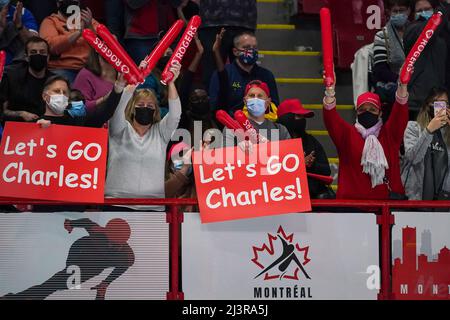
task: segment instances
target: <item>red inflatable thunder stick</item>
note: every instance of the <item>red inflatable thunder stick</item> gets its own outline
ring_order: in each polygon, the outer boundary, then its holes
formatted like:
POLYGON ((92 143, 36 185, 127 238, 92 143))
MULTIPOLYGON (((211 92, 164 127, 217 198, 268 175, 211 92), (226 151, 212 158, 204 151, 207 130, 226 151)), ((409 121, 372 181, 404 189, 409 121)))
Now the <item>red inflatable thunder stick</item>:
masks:
POLYGON ((321 181, 327 185, 331 185, 334 179, 330 176, 325 176, 311 173, 307 173, 307 176, 313 179, 315 179, 321 181))
POLYGON ((140 71, 132 59, 120 44, 117 40, 110 32, 106 26, 102 24, 99 24, 96 30, 98 35, 106 44, 111 50, 120 60, 124 62, 125 65, 129 66, 131 75, 137 79, 137 83, 143 83, 144 81, 140 71))
POLYGON ((1 52, 0 50, 0 81, 2 80, 3 76, 4 69, 6 61, 6 52, 2 50, 1 52))
POLYGON ((219 122, 229 129, 234 130, 238 130, 242 129, 241 125, 235 120, 226 112, 223 110, 218 110, 216 113, 216 117, 219 122))
POLYGON ((141 70, 142 75, 144 78, 148 77, 157 64, 158 60, 162 57, 167 49, 175 40, 183 28, 185 23, 181 19, 176 21, 165 35, 159 42, 156 47, 144 60, 147 64, 146 68, 141 70))
POLYGON ((172 65, 173 61, 176 61, 181 64, 181 62, 191 42, 194 38, 201 23, 201 18, 197 15, 192 17, 187 26, 185 31, 182 36, 180 41, 177 46, 171 58, 167 64, 162 74, 161 79, 161 83, 165 85, 173 79, 174 75, 169 70, 172 65))
POLYGON ((256 144, 261 143, 266 143, 268 142, 267 138, 266 138, 259 134, 251 123, 248 118, 243 112, 242 110, 239 110, 235 112, 234 116, 236 120, 244 130, 249 136, 251 142, 256 144))
POLYGON ((216 113, 216 119, 227 128, 231 130, 235 130, 235 134, 237 135, 239 139, 245 139, 245 138, 241 133, 242 128, 241 125, 226 112, 223 110, 218 110, 216 113))
POLYGON ((416 62, 433 36, 435 31, 442 21, 442 12, 437 12, 431 17, 411 50, 410 51, 406 59, 402 69, 400 73, 400 82, 403 84, 408 84, 411 78, 415 62, 416 62))
POLYGON ((324 7, 320 10, 320 14, 322 33, 323 62, 324 66, 325 76, 324 82, 327 88, 335 84, 334 70, 333 51, 333 45, 332 34, 331 17, 330 10, 324 7))
POLYGON ((130 67, 124 61, 119 58, 117 54, 110 49, 92 30, 88 29, 83 29, 83 37, 103 58, 109 63, 120 73, 124 74, 126 81, 130 84, 138 84, 141 77, 133 74, 130 67))

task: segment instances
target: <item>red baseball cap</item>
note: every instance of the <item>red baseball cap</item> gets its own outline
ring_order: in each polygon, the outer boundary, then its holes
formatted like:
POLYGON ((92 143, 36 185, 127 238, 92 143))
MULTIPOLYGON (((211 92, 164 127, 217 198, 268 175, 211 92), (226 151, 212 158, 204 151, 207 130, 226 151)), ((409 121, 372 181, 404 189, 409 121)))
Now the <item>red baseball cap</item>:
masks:
POLYGON ((381 110, 381 101, 379 95, 376 94, 371 92, 367 92, 360 95, 357 100, 357 109, 363 105, 363 104, 368 103, 374 105, 377 109, 381 110))
POLYGON ((257 87, 261 89, 265 92, 268 97, 270 97, 270 91, 268 86, 265 82, 257 80, 252 80, 254 81, 249 82, 246 87, 245 90, 245 96, 247 96, 249 90, 254 87, 257 87))
POLYGON ((280 104, 277 111, 277 116, 280 117, 286 114, 292 113, 295 114, 301 115, 307 118, 310 118, 314 116, 314 112, 309 110, 305 109, 299 99, 287 99, 280 104))
POLYGON ((172 145, 167 155, 167 159, 169 160, 171 159, 173 155, 178 154, 182 151, 187 150, 191 149, 190 148, 186 143, 182 142, 172 145))

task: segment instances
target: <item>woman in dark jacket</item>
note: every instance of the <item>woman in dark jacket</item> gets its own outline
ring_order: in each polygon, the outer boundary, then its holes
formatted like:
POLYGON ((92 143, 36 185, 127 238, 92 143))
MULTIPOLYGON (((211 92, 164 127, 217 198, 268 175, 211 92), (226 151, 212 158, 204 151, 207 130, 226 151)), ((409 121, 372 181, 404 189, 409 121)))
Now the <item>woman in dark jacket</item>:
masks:
MULTIPOLYGON (((282 101, 278 109, 278 122, 287 128, 292 138, 302 138, 303 149, 305 156, 305 160, 307 168, 307 172, 320 175, 329 176, 331 172, 327 156, 320 142, 311 135, 306 133, 306 118, 310 118, 314 116, 313 112, 305 109, 298 98, 282 101)), ((333 191, 326 185, 322 182, 316 179, 308 178, 308 184, 311 198, 334 198, 335 196, 333 191)))

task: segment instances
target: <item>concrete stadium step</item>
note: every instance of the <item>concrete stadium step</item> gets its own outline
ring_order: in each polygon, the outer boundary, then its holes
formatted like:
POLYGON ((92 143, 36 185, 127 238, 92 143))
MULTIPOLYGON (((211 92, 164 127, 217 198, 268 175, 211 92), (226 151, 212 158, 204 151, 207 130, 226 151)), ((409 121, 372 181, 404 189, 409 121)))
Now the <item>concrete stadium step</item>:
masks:
POLYGON ((289 23, 289 15, 287 11, 286 4, 282 1, 272 0, 270 1, 257 1, 258 19, 258 23, 265 24, 271 23, 274 24, 282 24, 289 23))
MULTIPOLYGON (((324 88, 323 84, 303 82, 291 83, 285 81, 278 78, 277 83, 280 99, 282 101, 286 99, 298 98, 305 104, 319 104, 322 102, 324 95, 324 88)), ((337 103, 346 105, 353 104, 353 88, 350 86, 338 86, 336 89, 336 93, 337 103)))
POLYGON ((295 78, 300 76, 306 78, 320 78, 323 70, 322 65, 321 52, 295 51, 260 51, 260 61, 262 65, 273 72, 278 77, 291 78, 295 78))
POLYGON ((309 48, 313 51, 321 51, 320 36, 320 31, 295 29, 295 25, 258 25, 257 33, 258 42, 260 48, 266 48, 272 50, 280 50, 291 51, 300 46, 309 48))
MULTIPOLYGON (((324 88, 323 81, 320 77, 312 78, 280 78, 282 75, 276 75, 277 84, 281 100, 293 98, 298 98, 305 104, 321 104, 324 96, 324 88)), ((337 82, 336 93, 337 103, 341 105, 349 105, 353 104, 353 90, 351 72, 345 71, 337 71, 337 82)))

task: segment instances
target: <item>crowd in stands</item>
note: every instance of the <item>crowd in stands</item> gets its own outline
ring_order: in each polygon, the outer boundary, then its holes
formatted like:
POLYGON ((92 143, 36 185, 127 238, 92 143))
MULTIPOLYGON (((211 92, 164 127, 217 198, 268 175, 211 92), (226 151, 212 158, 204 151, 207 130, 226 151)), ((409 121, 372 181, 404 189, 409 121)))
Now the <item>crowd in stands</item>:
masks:
MULTIPOLYGON (((238 110, 243 110, 255 128, 272 141, 302 138, 307 172, 328 176, 331 172, 326 153, 319 141, 306 132, 307 120, 316 115, 302 106, 301 97, 281 101, 273 72, 258 64, 258 40, 256 34, 256 0, 222 1, 200 0, 40 0, 18 1, 0 0, 0 49, 8 52, 5 73, 0 86, 0 113, 2 126, 7 121, 38 122, 43 130, 52 124, 93 127, 109 127, 109 145, 105 197, 126 198, 196 198, 192 166, 190 162, 193 141, 181 141, 174 136, 177 129, 185 129, 194 137, 194 127, 200 122, 202 148, 239 145, 243 149, 252 149, 248 140, 240 141, 227 130, 223 141, 215 141, 214 129, 224 129, 215 119, 215 112, 222 109, 232 115, 238 110), (145 67, 144 59, 153 49, 166 30, 178 19, 187 21, 195 14, 201 15, 203 23, 182 64, 175 64, 170 68, 176 77, 165 87, 160 82, 161 74, 177 43, 167 50, 150 76, 140 86, 128 86, 123 77, 89 46, 82 36, 84 28, 95 31, 100 22, 105 24, 125 48, 137 65, 145 67), (72 24, 70 7, 80 6, 81 16, 79 23, 72 24)), ((311 198, 432 200, 449 199, 450 183, 450 111, 449 106, 450 72, 450 1, 434 0, 385 0, 387 24, 375 35, 370 90, 359 96, 355 107, 356 123, 352 124, 343 120, 336 109, 335 86, 325 88, 323 120, 338 152, 340 162, 337 194, 321 181, 308 178, 311 198), (444 13, 444 21, 416 64, 411 82, 407 85, 399 85, 399 73, 407 55, 432 14, 438 10, 444 13), (435 112, 436 105, 448 107, 435 112)), ((163 211, 162 207, 134 207, 114 207, 107 210, 130 210, 163 211)))

